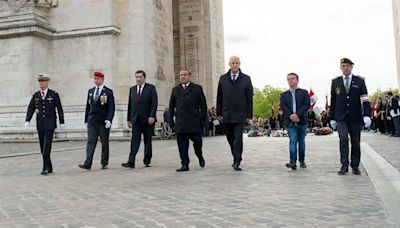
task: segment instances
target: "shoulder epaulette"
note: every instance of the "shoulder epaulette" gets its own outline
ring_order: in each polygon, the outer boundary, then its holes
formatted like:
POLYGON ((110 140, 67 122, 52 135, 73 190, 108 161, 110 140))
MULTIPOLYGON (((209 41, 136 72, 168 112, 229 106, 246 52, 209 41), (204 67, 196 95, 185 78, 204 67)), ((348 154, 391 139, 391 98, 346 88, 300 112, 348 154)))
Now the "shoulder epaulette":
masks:
POLYGON ((365 80, 365 78, 361 76, 357 75, 352 75, 359 78, 363 80, 365 80))

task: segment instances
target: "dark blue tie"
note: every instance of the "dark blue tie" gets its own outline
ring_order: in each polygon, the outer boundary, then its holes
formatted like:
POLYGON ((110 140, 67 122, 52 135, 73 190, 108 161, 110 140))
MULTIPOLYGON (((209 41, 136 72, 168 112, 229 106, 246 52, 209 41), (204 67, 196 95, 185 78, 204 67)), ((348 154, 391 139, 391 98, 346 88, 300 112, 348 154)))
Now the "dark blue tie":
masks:
POLYGON ((99 95, 99 87, 97 87, 95 95, 95 101, 97 102, 99 95))

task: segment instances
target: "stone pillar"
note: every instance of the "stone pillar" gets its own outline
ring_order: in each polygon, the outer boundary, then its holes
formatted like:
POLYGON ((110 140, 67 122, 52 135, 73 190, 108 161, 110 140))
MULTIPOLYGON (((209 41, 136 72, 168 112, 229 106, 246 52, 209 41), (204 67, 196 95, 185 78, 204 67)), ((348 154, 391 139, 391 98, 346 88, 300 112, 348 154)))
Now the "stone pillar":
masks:
POLYGON ((216 101, 216 91, 219 76, 224 72, 224 48, 223 35, 222 12, 222 0, 206 0, 202 1, 194 0, 173 0, 174 12, 174 29, 175 61, 179 61, 179 64, 175 64, 175 77, 177 82, 179 69, 186 68, 190 69, 192 72, 193 81, 203 86, 209 106, 214 105, 216 101))
POLYGON ((397 77, 398 87, 400 90, 400 2, 397 0, 392 0, 393 7, 394 25, 395 40, 396 46, 396 52, 397 70, 397 77))

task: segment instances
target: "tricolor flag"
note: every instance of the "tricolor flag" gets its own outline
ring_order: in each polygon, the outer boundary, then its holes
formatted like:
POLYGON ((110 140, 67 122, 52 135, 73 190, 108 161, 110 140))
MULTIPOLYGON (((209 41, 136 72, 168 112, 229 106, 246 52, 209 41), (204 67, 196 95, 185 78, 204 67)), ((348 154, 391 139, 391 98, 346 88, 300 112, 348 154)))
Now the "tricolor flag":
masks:
POLYGON ((312 89, 310 88, 309 94, 310 100, 310 110, 312 110, 318 99, 316 95, 314 93, 312 89))

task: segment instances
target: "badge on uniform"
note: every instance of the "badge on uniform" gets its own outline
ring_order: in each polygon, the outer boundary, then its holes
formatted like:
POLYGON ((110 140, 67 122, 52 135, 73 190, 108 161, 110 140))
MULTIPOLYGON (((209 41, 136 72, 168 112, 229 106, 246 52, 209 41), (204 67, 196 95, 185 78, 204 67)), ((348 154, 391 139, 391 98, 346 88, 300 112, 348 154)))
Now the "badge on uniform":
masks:
POLYGON ((338 95, 342 92, 341 91, 339 87, 336 87, 335 91, 337 96, 338 95))
POLYGON ((103 95, 100 96, 100 101, 101 105, 103 105, 107 103, 107 96, 104 92, 103 95))
POLYGON ((38 114, 39 113, 39 109, 35 109, 35 112, 38 114))

